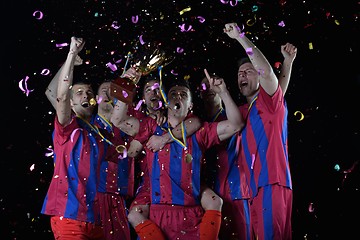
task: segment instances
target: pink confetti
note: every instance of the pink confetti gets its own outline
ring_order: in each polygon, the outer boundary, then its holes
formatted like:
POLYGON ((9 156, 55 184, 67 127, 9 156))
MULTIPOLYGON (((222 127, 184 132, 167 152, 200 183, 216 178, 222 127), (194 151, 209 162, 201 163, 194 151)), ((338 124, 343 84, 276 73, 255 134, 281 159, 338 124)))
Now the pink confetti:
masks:
POLYGON ((159 107, 155 108, 152 109, 157 110, 161 108, 162 106, 162 101, 159 100, 158 103, 159 107))
POLYGON ((122 90, 122 93, 125 99, 126 98, 128 97, 128 93, 126 91, 122 90))
POLYGON ((48 157, 53 156, 54 152, 53 149, 49 148, 46 149, 49 151, 51 151, 44 154, 46 155, 44 156, 48 157))
POLYGON ((255 154, 252 154, 251 156, 252 158, 251 168, 252 170, 254 165, 255 159, 255 154))
POLYGON ((193 26, 189 25, 188 29, 185 29, 185 23, 181 24, 183 25, 179 25, 179 26, 181 30, 181 32, 187 32, 191 30, 193 28, 191 27, 193 26))
POLYGON ((309 212, 314 212, 314 208, 313 203, 310 203, 308 209, 309 212))
POLYGON ((246 49, 246 53, 249 55, 252 55, 253 53, 253 51, 251 47, 246 49))
POLYGON ((123 159, 127 157, 127 150, 125 147, 123 154, 119 154, 119 155, 118 159, 123 159))
POLYGON ((201 16, 196 17, 198 18, 200 23, 204 23, 205 22, 205 18, 201 16))
POLYGON ((35 91, 33 90, 29 90, 27 86, 27 80, 30 78, 27 76, 26 75, 25 80, 23 79, 19 81, 19 87, 26 95, 27 96, 28 96, 30 92, 35 91))
POLYGON ((231 6, 233 7, 237 5, 238 1, 239 0, 233 0, 235 1, 230 1, 230 6, 231 6), (233 2, 234 2, 234 3, 233 4, 233 2))
POLYGON ((36 15, 40 15, 39 16, 35 18, 39 20, 43 18, 43 13, 40 11, 38 10, 33 13, 34 18, 36 15))
POLYGON ((59 43, 61 44, 56 44, 56 47, 60 47, 58 48, 64 47, 70 45, 67 43, 59 43))
POLYGON ((48 69, 44 69, 41 71, 41 75, 49 75, 50 74, 50 70, 48 69))
POLYGON ((102 102, 103 98, 104 97, 100 96, 99 97, 97 101, 97 104, 100 104, 102 102))
POLYGON ((236 135, 237 140, 236 138, 236 147, 235 152, 237 156, 239 152, 239 151, 241 136, 239 133, 236 135))
POLYGON ((120 28, 120 26, 119 26, 117 21, 113 21, 112 25, 110 26, 115 29, 116 29, 116 30, 120 28))
POLYGON ((143 100, 140 100, 137 104, 135 108, 133 109, 138 110, 139 110, 139 109, 141 106, 143 102, 143 100))
POLYGON ((278 25, 278 26, 283 27, 285 27, 285 24, 282 20, 278 25))
POLYGON ((206 90, 207 88, 205 83, 202 83, 201 86, 202 86, 202 90, 206 90))
POLYGON ((177 49, 177 53, 181 53, 185 50, 183 48, 177 47, 176 51, 177 49))
POLYGON ((135 25, 138 21, 138 15, 134 16, 132 16, 132 21, 135 25))
POLYGON ((76 128, 76 130, 75 128, 71 134, 70 138, 71 142, 73 142, 74 136, 77 131, 80 130, 82 131, 84 129, 78 128, 76 128))
POLYGON ((179 74, 174 71, 176 70, 171 70, 171 74, 175 75, 176 76, 179 74))
POLYGON ((142 34, 139 38, 139 40, 142 46, 143 45, 146 43, 143 41, 143 36, 142 34))
POLYGON ((109 62, 105 65, 108 67, 113 71, 116 71, 117 70, 117 66, 116 65, 111 63, 112 62, 109 62))
POLYGON ((155 83, 151 86, 151 90, 158 89, 160 87, 159 83, 155 83))

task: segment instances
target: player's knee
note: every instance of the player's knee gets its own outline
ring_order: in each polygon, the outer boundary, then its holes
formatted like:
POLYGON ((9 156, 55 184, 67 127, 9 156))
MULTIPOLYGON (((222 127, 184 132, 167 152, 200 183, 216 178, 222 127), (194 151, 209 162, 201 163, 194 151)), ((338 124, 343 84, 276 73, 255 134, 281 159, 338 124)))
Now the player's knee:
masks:
POLYGON ((214 193, 206 195, 204 194, 201 200, 202 208, 203 206, 204 210, 216 210, 221 211, 223 203, 223 199, 216 194, 214 193))
POLYGON ((129 212, 127 217, 129 222, 134 228, 139 224, 143 222, 147 219, 148 219, 148 212, 146 208, 146 206, 144 210, 143 208, 139 206, 134 206, 129 212))

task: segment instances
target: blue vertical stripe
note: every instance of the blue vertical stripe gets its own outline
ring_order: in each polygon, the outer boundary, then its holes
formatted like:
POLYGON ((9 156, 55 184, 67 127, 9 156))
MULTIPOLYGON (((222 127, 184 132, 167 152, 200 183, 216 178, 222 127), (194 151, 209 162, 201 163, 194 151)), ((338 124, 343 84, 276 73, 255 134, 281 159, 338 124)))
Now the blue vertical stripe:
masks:
POLYGON ((74 212, 78 213, 79 207, 79 206, 74 204, 75 202, 79 203, 76 196, 78 189, 79 180, 78 177, 78 167, 80 159, 81 148, 83 140, 83 134, 80 134, 78 141, 74 144, 73 151, 71 152, 69 164, 68 169, 68 182, 69 186, 68 187, 68 200, 66 205, 65 216, 68 216, 72 218, 73 218, 77 217, 70 214, 74 212))
POLYGON ((97 191, 96 186, 97 175, 96 177, 97 172, 96 171, 99 157, 99 153, 98 144, 96 139, 93 133, 89 133, 89 139, 92 147, 90 149, 91 151, 90 156, 91 156, 90 160, 90 164, 89 175, 87 180, 86 191, 87 195, 86 196, 86 203, 88 207, 87 210, 87 219, 91 219, 91 222, 95 220, 93 208, 94 208, 94 201, 97 191))
POLYGON ((160 203, 160 193, 161 195, 160 186, 160 167, 158 161, 158 153, 157 151, 154 155, 152 166, 151 175, 151 191, 152 199, 151 203, 153 204, 157 204, 160 203))
POLYGON ((173 141, 170 145, 170 149, 169 170, 171 178, 170 180, 171 182, 171 188, 172 194, 171 192, 172 202, 173 204, 182 205, 184 205, 184 193, 181 186, 182 180, 182 157, 183 147, 177 143, 173 141))
POLYGON ((191 153, 193 158, 192 163, 192 171, 193 169, 192 176, 192 185, 193 195, 195 198, 196 204, 200 204, 200 188, 201 164, 202 152, 196 139, 196 134, 191 135, 192 143, 192 151, 191 153))
POLYGON ((229 170, 228 181, 230 189, 231 200, 232 199, 233 200, 242 198, 240 177, 239 170, 238 165, 237 167, 236 160, 237 156, 235 152, 236 146, 236 139, 237 134, 236 134, 231 137, 227 147, 228 165, 229 170))
POLYGON ((273 218, 272 201, 272 189, 271 185, 270 185, 263 187, 263 189, 264 193, 263 194, 262 204, 264 211, 263 209, 264 231, 264 240, 272 240, 274 236, 273 225, 273 221, 272 223, 273 218))

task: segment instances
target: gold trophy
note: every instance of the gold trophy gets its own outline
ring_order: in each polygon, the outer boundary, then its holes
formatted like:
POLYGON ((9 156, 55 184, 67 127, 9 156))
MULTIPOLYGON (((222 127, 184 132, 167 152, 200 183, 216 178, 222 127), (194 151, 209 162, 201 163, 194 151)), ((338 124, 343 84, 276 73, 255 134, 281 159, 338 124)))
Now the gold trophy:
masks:
POLYGON ((151 72, 155 70, 160 66, 166 66, 175 58, 167 57, 164 51, 159 48, 154 48, 156 49, 152 51, 146 50, 140 53, 138 51, 138 56, 135 56, 131 66, 136 72, 137 77, 127 77, 121 76, 112 81, 110 85, 110 95, 129 105, 133 104, 133 100, 136 93, 136 87, 141 77, 147 75, 151 72))

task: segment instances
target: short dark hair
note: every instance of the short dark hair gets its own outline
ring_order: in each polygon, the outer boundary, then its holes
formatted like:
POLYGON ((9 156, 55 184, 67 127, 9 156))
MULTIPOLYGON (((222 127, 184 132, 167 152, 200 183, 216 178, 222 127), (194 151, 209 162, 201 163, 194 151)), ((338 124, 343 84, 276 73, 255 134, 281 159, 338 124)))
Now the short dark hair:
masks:
POLYGON ((237 61, 237 68, 238 68, 242 65, 246 63, 252 63, 249 57, 243 57, 238 60, 237 61))
POLYGON ((190 93, 191 92, 191 88, 189 82, 187 80, 183 80, 177 79, 179 80, 172 80, 168 83, 167 90, 168 88, 167 93, 172 87, 177 86, 183 86, 189 89, 190 93))

